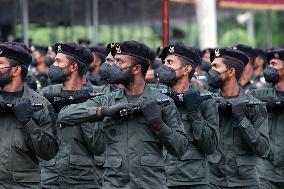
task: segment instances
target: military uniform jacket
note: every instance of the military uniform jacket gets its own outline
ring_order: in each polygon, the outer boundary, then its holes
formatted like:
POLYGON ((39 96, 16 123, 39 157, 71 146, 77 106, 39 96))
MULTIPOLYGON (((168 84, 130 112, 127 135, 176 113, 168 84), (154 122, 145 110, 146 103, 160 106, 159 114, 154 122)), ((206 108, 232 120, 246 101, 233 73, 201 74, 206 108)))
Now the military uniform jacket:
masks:
MULTIPOLYGON (((48 161, 42 162, 41 175, 41 182, 43 187, 48 188, 94 188, 100 188, 97 182, 97 178, 95 173, 94 160, 94 154, 101 154, 104 150, 104 136, 100 129, 93 124, 89 123, 84 123, 76 125, 77 127, 62 128, 58 128, 59 149, 58 153, 52 160, 48 161)), ((59 93, 62 89, 62 85, 52 85, 44 89, 43 92, 48 93, 59 93)), ((91 88, 88 88, 88 92, 89 91, 92 90, 91 88)))
MULTIPOLYGON (((136 114, 131 117, 123 119, 121 118, 114 119, 114 118, 105 117, 103 121, 106 144, 106 160, 104 164, 105 169, 103 184, 103 188, 108 189, 116 188, 147 189, 166 189, 165 168, 165 164, 162 151, 164 146, 174 156, 181 157, 186 151, 187 142, 182 124, 179 120, 176 108, 172 101, 170 104, 162 108, 162 115, 165 126, 158 132, 153 132, 150 128, 142 114, 136 114)), ((128 102, 123 89, 120 89, 116 91, 104 96, 97 97, 79 105, 72 105, 65 108, 59 113, 58 121, 64 124, 75 125, 81 122, 92 121, 96 121, 96 112, 98 107, 113 105, 122 102, 128 102)), ((144 92, 139 98, 138 102, 142 101, 148 96, 156 96, 161 99, 169 98, 157 92, 156 92, 146 85, 144 92)))
MULTIPOLYGON (((257 163, 259 173, 261 178, 265 178, 271 181, 276 182, 284 182, 284 136, 283 138, 284 130, 284 108, 280 109, 268 111, 268 117, 269 135, 271 146, 271 151, 268 158, 259 158, 257 163)), ((257 98, 262 97, 273 97, 280 100, 284 100, 277 94, 278 92, 275 88, 260 89, 252 91, 252 95, 257 98)))
MULTIPOLYGON (((216 110, 216 106, 213 98, 206 100, 200 105, 200 109, 198 112, 194 112, 190 114, 187 111, 184 104, 177 104, 177 107, 181 116, 184 126, 188 141, 189 141, 187 152, 179 159, 167 153, 166 160, 167 186, 194 185, 209 184, 209 168, 207 158, 207 154, 210 154, 216 150, 218 145, 218 115, 216 110)), ((207 91, 201 91, 202 93, 207 91)))
MULTIPOLYGON (((247 112, 245 117, 239 125, 232 116, 231 111, 225 112, 219 112, 219 145, 216 153, 208 157, 210 168, 210 182, 217 185, 226 187, 249 186, 259 185, 259 178, 257 172, 256 165, 257 161, 256 157, 259 156, 266 157, 270 151, 268 132, 268 124, 266 108, 260 105, 256 106, 247 107, 247 112)), ((229 97, 232 98, 236 98, 240 100, 245 100, 253 102, 261 102, 247 93, 246 95, 242 89, 240 89, 240 93, 238 97, 229 97)))
MULTIPOLYGON (((27 188, 40 188, 40 179, 39 160, 41 159, 48 160, 53 158, 56 154, 58 150, 58 146, 55 137, 55 133, 53 129, 55 124, 53 107, 52 108, 47 100, 25 85, 22 98, 30 99, 34 103, 43 104, 43 108, 33 114, 33 118, 25 125, 20 124, 12 112, 7 114, 1 113, 0 118, 1 131, 0 134, 0 155, 0 188, 18 189, 27 188)), ((0 99, 3 99, 2 95, 0 95, 0 99)))

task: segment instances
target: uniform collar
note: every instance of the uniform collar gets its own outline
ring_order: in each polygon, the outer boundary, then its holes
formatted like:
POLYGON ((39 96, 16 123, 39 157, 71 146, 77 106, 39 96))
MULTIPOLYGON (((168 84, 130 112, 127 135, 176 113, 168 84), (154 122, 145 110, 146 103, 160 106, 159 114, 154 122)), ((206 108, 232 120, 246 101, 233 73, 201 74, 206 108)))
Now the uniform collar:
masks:
MULTIPOLYGON (((150 94, 152 93, 152 89, 146 84, 143 92, 139 98, 139 99, 146 98, 150 94)), ((125 92, 124 90, 126 89, 122 88, 118 90, 115 97, 116 99, 120 99, 126 97, 125 92)))

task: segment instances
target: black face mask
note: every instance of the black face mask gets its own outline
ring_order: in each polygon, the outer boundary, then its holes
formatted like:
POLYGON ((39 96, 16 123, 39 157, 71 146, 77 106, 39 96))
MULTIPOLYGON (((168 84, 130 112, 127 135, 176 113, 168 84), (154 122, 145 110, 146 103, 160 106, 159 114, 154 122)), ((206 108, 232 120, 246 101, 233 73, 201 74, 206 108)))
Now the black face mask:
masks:
POLYGON ((204 61, 202 61, 200 67, 203 71, 207 72, 211 69, 211 65, 204 61))
POLYGON ((263 75, 264 73, 264 77, 266 81, 267 82, 272 83, 274 84, 278 82, 280 78, 278 70, 272 67, 268 66, 264 69, 263 75))
POLYGON ((122 71, 124 70, 132 67, 136 65, 134 65, 121 69, 120 67, 113 63, 109 69, 108 74, 108 83, 111 84, 121 84, 126 85, 133 81, 133 76, 131 72, 131 69, 127 72, 122 71))
POLYGON ((163 65, 157 69, 157 74, 158 74, 157 76, 160 82, 170 87, 171 87, 175 84, 178 79, 176 76, 176 71, 184 67, 184 66, 181 67, 177 69, 176 70, 170 67, 163 65))
POLYGON ((99 71, 99 74, 102 80, 106 80, 107 82, 108 77, 109 79, 108 73, 111 66, 111 65, 105 62, 105 63, 102 64, 99 71))
MULTIPOLYGON (((0 88, 2 88, 6 86, 12 82, 12 77, 10 76, 10 72, 6 73, 3 73, 0 71, 0 88)), ((3 67, 5 68, 1 68, 0 70, 6 69, 13 68, 11 67, 3 67)))
POLYGON ((48 76, 50 79, 52 83, 63 83, 67 80, 68 74, 65 73, 64 70, 66 68, 70 66, 70 65, 64 68, 61 68, 57 66, 53 66, 53 65, 49 68, 48 72, 48 76))
POLYGON ((222 89, 223 85, 224 85, 224 81, 222 80, 221 75, 222 74, 228 71, 228 70, 225 71, 221 73, 217 72, 216 70, 210 69, 208 72, 208 85, 216 89, 222 89))

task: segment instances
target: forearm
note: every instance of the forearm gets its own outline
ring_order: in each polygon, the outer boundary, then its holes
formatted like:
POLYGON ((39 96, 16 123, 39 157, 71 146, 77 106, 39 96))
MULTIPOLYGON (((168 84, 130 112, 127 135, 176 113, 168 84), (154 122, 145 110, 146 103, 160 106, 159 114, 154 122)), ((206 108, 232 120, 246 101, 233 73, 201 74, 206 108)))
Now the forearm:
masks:
POLYGON ((25 140, 25 141, 28 145, 38 157, 45 160, 49 160, 53 158, 57 153, 58 149, 58 145, 55 138, 50 134, 46 132, 40 127, 31 119, 31 120, 21 127, 20 129, 24 136, 25 140))
MULTIPOLYGON (((198 112, 192 113, 189 117, 189 121, 192 122, 193 133, 193 137, 195 142, 197 145, 204 153, 209 154, 213 153, 217 148, 218 146, 218 136, 217 132, 214 128, 209 126, 209 124, 203 117, 199 111, 198 112)), ((215 124, 214 122, 210 124, 215 124)))
POLYGON ((101 115, 101 108, 99 107, 95 107, 89 106, 85 103, 81 103, 83 104, 71 105, 64 107, 59 113, 57 122, 60 124, 66 125, 69 126, 74 126, 82 124, 80 123, 91 122, 95 122, 100 119, 101 115))
POLYGON ((242 136, 244 140, 250 147, 254 152, 260 156, 265 157, 268 155, 270 148, 269 139, 265 136, 260 133, 251 123, 247 118, 243 118, 245 119, 239 124, 239 128, 241 131, 242 136))

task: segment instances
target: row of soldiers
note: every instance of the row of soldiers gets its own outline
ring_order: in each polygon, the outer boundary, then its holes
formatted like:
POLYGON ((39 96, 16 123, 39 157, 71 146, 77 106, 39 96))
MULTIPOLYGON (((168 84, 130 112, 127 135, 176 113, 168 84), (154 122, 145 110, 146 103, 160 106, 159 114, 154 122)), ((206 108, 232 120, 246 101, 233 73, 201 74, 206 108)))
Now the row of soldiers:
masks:
POLYGON ((172 43, 159 52, 160 63, 156 58, 156 54, 146 45, 136 41, 125 41, 109 44, 105 50, 91 50, 75 43, 56 43, 53 51, 48 55, 52 63, 47 64, 45 58, 41 62, 35 58, 35 51, 20 43, 10 42, 0 44, 0 121, 1 125, 0 140, 0 188, 41 188, 45 189, 90 188, 169 189, 225 189, 284 188, 284 140, 282 136, 284 119, 283 105, 284 93, 284 49, 271 49, 265 59, 268 63, 261 73, 271 86, 267 88, 251 90, 241 87, 251 81, 246 79, 254 64, 248 50, 244 52, 243 47, 212 49, 207 54, 209 64, 202 60, 197 49, 186 46, 181 43, 172 43), (201 74, 200 68, 206 69, 206 82, 198 78, 201 74), (33 83, 33 76, 29 75, 29 69, 31 62, 34 75, 38 80, 33 83), (44 75, 39 69, 47 69, 44 75), (37 90, 42 87, 37 93, 29 87, 37 90))

